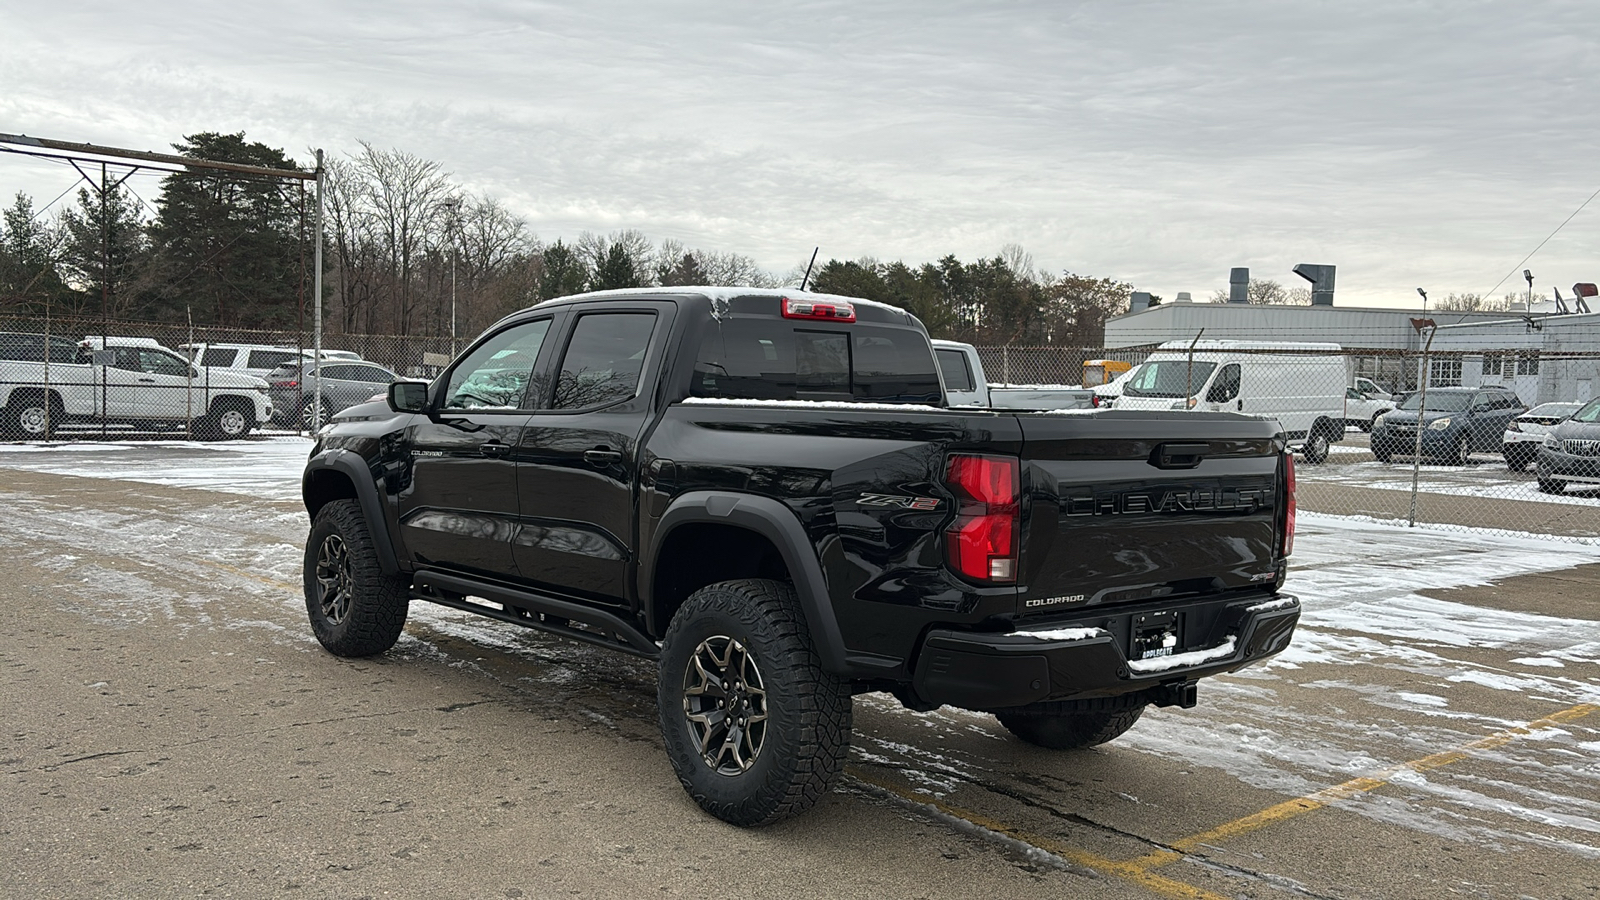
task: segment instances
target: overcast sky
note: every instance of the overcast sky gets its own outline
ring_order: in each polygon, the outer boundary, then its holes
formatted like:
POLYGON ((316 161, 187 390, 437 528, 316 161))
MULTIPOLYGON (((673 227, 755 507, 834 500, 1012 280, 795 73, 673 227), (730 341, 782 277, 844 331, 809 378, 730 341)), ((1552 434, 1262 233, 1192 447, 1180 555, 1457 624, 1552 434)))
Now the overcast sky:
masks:
MULTIPOLYGON (((439 161, 462 185, 498 197, 544 241, 627 228, 705 249, 740 253, 781 274, 810 256, 927 262, 951 253, 966 261, 1021 244, 1042 270, 1114 277, 1166 296, 1224 288, 1232 265, 1296 288, 1296 262, 1337 264, 1338 304, 1416 305, 1416 293, 1485 292, 1518 267, 1496 293, 1526 288, 1517 263, 1600 186, 1600 4, 1589 2, 1281 2, 789 2, 785 4, 653 2, 346 2, 246 4, 0 1, 0 131, 158 151, 196 131, 240 132, 307 160, 311 146, 346 155, 362 140, 439 161)), ((1600 199, 1529 260, 1540 290, 1600 279, 1600 199)), ((44 205, 77 177, 69 168, 0 154, 0 192, 26 191, 44 205)), ((132 182, 150 200, 156 179, 132 182)))

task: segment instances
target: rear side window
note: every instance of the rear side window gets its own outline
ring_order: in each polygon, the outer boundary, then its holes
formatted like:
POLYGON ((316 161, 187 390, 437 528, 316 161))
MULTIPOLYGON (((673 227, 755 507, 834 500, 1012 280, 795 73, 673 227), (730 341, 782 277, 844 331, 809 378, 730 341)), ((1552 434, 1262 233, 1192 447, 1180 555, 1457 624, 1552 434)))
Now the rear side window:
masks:
POLYGON ((974 391, 974 379, 965 353, 958 350, 936 350, 935 352, 947 391, 974 391))
POLYGON ((207 348, 202 355, 200 365, 208 367, 231 367, 238 352, 235 348, 207 348))
POLYGON ((657 318, 654 313, 597 313, 582 315, 576 323, 563 358, 553 397, 552 408, 571 410, 592 409, 633 398, 639 387, 644 359, 657 318))
MULTIPOLYGON (((0 359, 19 361, 43 362, 43 349, 45 341, 44 335, 21 334, 0 334, 0 359)), ((51 362, 60 363, 72 363, 77 361, 78 349, 76 343, 67 339, 52 337, 49 340, 51 362)))
POLYGON ((272 369, 296 359, 300 354, 290 351, 264 350, 253 350, 249 352, 247 368, 258 369, 272 369))
POLYGON ((704 338, 698 352, 691 395, 702 397, 781 400, 852 400, 938 404, 943 396, 927 336, 914 329, 861 324, 839 329, 797 327, 794 322, 776 317, 727 317, 704 338))

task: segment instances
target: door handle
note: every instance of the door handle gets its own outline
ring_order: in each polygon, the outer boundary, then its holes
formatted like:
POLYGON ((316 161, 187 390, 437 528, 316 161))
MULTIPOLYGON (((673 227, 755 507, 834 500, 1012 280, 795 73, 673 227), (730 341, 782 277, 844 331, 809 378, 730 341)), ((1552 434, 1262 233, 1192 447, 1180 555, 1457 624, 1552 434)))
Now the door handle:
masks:
POLYGON ((602 447, 585 451, 583 455, 586 462, 597 467, 620 464, 622 460, 621 452, 602 447))
POLYGON ((479 451, 482 456, 489 458, 502 458, 508 456, 512 448, 510 445, 497 441, 491 441, 480 445, 479 451))

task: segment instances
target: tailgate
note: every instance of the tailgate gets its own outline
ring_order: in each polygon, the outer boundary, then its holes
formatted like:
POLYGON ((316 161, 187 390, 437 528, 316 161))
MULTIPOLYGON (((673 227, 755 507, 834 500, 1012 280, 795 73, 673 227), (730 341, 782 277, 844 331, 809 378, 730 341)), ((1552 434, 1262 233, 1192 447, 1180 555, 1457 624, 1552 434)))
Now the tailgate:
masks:
POLYGON ((1086 415, 1019 415, 1023 429, 1023 488, 1026 498, 1018 612, 1025 616, 1060 613, 1083 608, 1275 586, 1279 571, 1281 435, 1275 422, 1250 416, 1184 412, 1134 412, 1114 410, 1086 415))

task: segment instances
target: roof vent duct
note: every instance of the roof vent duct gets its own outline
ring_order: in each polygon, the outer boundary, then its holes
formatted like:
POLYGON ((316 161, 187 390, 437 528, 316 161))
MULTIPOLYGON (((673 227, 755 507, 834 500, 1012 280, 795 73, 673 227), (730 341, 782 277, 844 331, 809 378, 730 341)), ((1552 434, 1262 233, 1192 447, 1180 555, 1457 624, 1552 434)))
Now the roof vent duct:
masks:
POLYGON ((1311 306, 1333 306, 1336 266, 1330 265, 1306 264, 1302 263, 1295 266, 1293 272, 1311 283, 1311 306))
POLYGON ((1235 267, 1230 270, 1230 284, 1229 303, 1248 304, 1249 300, 1248 290, 1249 286, 1249 269, 1245 267, 1235 267))

